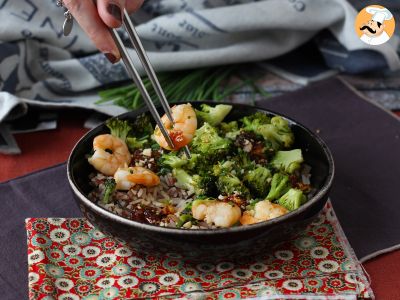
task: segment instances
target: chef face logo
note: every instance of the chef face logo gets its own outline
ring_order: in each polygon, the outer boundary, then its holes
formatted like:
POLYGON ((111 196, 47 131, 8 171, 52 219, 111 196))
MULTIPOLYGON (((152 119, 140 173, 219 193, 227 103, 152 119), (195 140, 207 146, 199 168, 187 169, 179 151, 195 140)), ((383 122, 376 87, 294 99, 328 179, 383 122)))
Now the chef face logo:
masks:
POLYGON ((390 39, 394 32, 395 26, 395 21, 393 16, 389 10, 382 6, 378 5, 371 5, 361 10, 356 19, 355 26, 356 31, 360 39, 367 44, 372 45, 378 45, 382 44, 386 42, 390 39))

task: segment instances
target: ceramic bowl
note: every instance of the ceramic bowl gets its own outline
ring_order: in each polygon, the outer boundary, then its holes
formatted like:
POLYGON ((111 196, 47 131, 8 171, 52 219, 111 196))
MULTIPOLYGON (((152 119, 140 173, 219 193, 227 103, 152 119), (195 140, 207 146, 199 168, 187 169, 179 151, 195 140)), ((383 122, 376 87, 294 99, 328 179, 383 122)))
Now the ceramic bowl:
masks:
MULTIPOLYGON (((304 228, 317 217, 327 201, 334 175, 334 163, 331 153, 326 145, 318 136, 302 125, 289 117, 282 116, 288 120, 295 137, 295 147, 302 148, 305 162, 312 167, 311 185, 318 190, 309 201, 298 209, 280 217, 268 221, 246 226, 241 226, 224 229, 190 230, 162 227, 141 223, 124 218, 104 209, 86 198, 91 189, 89 182, 89 174, 95 170, 87 161, 86 156, 91 152, 93 138, 97 135, 110 132, 104 123, 90 131, 80 139, 73 149, 68 161, 68 179, 77 203, 85 217, 103 232, 130 246, 136 253, 142 253, 175 257, 184 257, 191 260, 212 261, 223 259, 239 259, 255 255, 273 248, 277 244, 286 240, 304 228)), ((265 109, 239 104, 232 104, 233 108, 226 121, 236 120, 259 111, 266 113, 272 116, 280 114, 265 109)), ((133 121, 137 116, 148 110, 142 109, 137 111, 121 114, 119 118, 133 121)), ((193 102, 193 107, 199 107, 203 102, 193 102)))

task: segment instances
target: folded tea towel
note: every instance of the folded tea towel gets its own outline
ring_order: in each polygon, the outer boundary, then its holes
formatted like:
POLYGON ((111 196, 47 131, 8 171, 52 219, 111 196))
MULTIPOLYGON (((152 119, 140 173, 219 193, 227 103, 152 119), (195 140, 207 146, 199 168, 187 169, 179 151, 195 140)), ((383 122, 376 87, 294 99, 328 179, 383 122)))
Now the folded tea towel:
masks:
MULTIPOLYGON (((337 56, 337 43, 330 49, 330 43, 324 43, 324 55, 336 56, 341 59, 331 59, 338 68, 345 69, 348 64, 346 58, 353 60, 359 59, 359 63, 352 63, 355 68, 351 72, 370 70, 385 66, 392 70, 400 68, 400 63, 396 51, 399 41, 398 37, 394 37, 387 43, 378 47, 369 46, 360 41, 354 30, 356 11, 346 0, 266 0, 262 1, 242 0, 229 1, 225 0, 148 0, 133 17, 139 34, 143 40, 150 59, 157 71, 175 70, 269 59, 288 52, 309 40, 324 29, 328 29, 347 53, 337 56)), ((94 90, 100 86, 129 79, 122 63, 113 65, 97 50, 76 23, 70 37, 64 37, 61 28, 64 18, 62 9, 55 6, 56 1, 30 0, 0 0, 0 91, 0 103, 9 101, 7 105, 0 105, 0 122, 17 103, 28 103, 49 106, 69 106, 90 108, 113 115, 120 113, 124 110, 112 105, 94 105, 97 96, 94 90)), ((141 72, 140 65, 135 56, 135 62, 141 72)))

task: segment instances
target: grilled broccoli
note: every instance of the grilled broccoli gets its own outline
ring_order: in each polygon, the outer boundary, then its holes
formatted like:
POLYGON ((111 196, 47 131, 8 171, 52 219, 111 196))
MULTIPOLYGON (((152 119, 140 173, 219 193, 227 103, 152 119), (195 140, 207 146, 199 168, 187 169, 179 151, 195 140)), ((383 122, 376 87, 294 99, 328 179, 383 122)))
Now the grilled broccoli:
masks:
POLYGON ((159 160, 159 164, 164 168, 171 169, 180 168, 187 171, 190 171, 190 173, 195 173, 201 176, 209 176, 206 174, 210 174, 210 170, 213 166, 203 159, 201 159, 201 155, 196 153, 191 153, 191 157, 192 158, 188 159, 185 154, 177 152, 170 152, 168 153, 164 153, 159 160))
POLYGON ((234 175, 230 173, 219 176, 216 184, 218 189, 221 194, 231 195, 236 193, 240 195, 245 197, 249 197, 250 193, 246 186, 241 182, 239 178, 234 175))
POLYGON ((164 153, 161 157, 159 163, 162 167, 166 167, 171 169, 180 168, 188 163, 188 161, 187 159, 183 157, 179 157, 176 152, 171 152, 167 153, 164 153))
POLYGON ((231 105, 220 104, 215 106, 216 107, 212 107, 206 104, 202 104, 201 107, 201 111, 200 111, 196 109, 196 115, 205 122, 206 122, 212 126, 215 126, 221 123, 226 116, 231 111, 232 107, 231 105))
POLYGON ((238 178, 242 178, 248 171, 253 170, 256 166, 255 162, 251 160, 248 154, 242 150, 238 150, 238 153, 236 154, 228 160, 214 164, 212 171, 215 176, 219 176, 227 174, 232 174, 238 177, 238 178))
POLYGON ((222 133, 226 134, 227 133, 239 130, 238 122, 236 121, 232 121, 228 123, 224 122, 222 122, 219 127, 220 127, 222 133))
POLYGON ((257 113, 245 117, 241 120, 243 124, 243 129, 247 131, 251 131, 257 133, 258 129, 259 126, 272 123, 270 117, 265 114, 261 112, 255 112, 257 113))
POLYGON ((292 188, 290 188, 282 197, 278 198, 280 199, 276 202, 290 211, 292 211, 298 208, 308 200, 301 190, 292 188))
POLYGON ((202 173, 204 174, 200 175, 199 186, 203 195, 205 195, 217 197, 219 194, 219 192, 216 185, 217 179, 215 176, 209 175, 209 171, 206 175, 206 173, 202 173))
POLYGON ((270 119, 268 116, 258 111, 256 114, 242 118, 243 127, 242 130, 254 132, 255 134, 260 135, 265 139, 268 147, 272 146, 273 150, 279 150, 283 148, 288 148, 292 145, 294 141, 294 137, 292 132, 289 126, 288 121, 279 116, 275 116, 270 119))
POLYGON ((297 170, 301 167, 301 163, 304 161, 303 158, 302 154, 301 149, 293 149, 295 150, 285 151, 277 151, 271 162, 271 164, 275 169, 291 174, 296 170, 297 170))
POLYGON ((290 185, 289 178, 287 175, 279 173, 275 173, 272 178, 270 190, 266 198, 266 199, 270 200, 274 200, 279 198, 284 194, 290 189, 290 185))
POLYGON ((239 179, 245 175, 247 171, 252 170, 256 167, 255 163, 249 158, 248 154, 243 151, 239 150, 237 154, 233 157, 228 160, 214 164, 212 170, 214 176, 220 176, 228 174, 236 175, 239 179))
POLYGON ((127 137, 129 133, 132 129, 132 127, 127 120, 123 121, 116 118, 111 118, 106 121, 106 126, 110 129, 111 135, 112 135, 119 138, 125 142, 127 137))
POLYGON ((211 168, 207 161, 204 160, 200 154, 195 153, 191 153, 191 156, 189 160, 186 155, 182 153, 181 154, 182 159, 186 162, 184 165, 183 169, 192 171, 197 173, 198 174, 203 174, 204 172, 208 173, 209 169, 211 168))
POLYGON ((192 153, 191 154, 191 158, 189 159, 185 168, 186 168, 190 170, 195 170, 200 173, 206 168, 208 168, 208 166, 202 158, 200 154, 192 153))
POLYGON ((215 159, 219 159, 218 154, 225 154, 229 149, 231 144, 230 140, 220 137, 217 132, 216 129, 209 124, 204 122, 204 125, 198 129, 197 129, 194 137, 191 144, 193 152, 201 154, 207 157, 212 157, 215 159))
POLYGON ((229 160, 222 163, 218 163, 213 166, 213 175, 217 178, 216 182, 216 186, 220 194, 224 194, 229 195, 236 193, 235 192, 243 196, 250 196, 249 191, 239 178, 242 174, 241 170, 241 166, 234 161, 229 160))
POLYGON ((205 174, 201 175, 195 174, 196 175, 191 175, 183 169, 173 169, 173 176, 176 178, 178 187, 187 190, 192 193, 194 193, 198 196, 207 194, 208 195, 215 195, 217 191, 216 188, 215 181, 216 181, 214 177, 205 174))
POLYGON ((224 122, 220 124, 220 131, 224 137, 229 139, 231 140, 235 140, 238 135, 240 134, 240 130, 238 126, 238 122, 236 121, 232 121, 228 123, 226 123, 224 122))
POLYGON ((268 194, 269 186, 272 176, 271 172, 267 168, 260 166, 252 170, 250 170, 244 177, 244 181, 247 187, 249 187, 250 191, 255 195, 262 198, 266 196, 268 194))
POLYGON ((133 135, 136 137, 142 138, 145 136, 149 137, 153 134, 154 130, 154 128, 151 121, 151 117, 147 114, 142 114, 137 117, 134 122, 132 127, 133 135))
POLYGON ((198 175, 191 175, 184 170, 182 169, 173 169, 173 175, 176 179, 177 181, 176 185, 180 188, 187 190, 196 194, 196 195, 200 195, 204 194, 204 190, 201 187, 201 177, 198 175))
POLYGON ((112 194, 115 190, 116 186, 116 183, 114 179, 112 178, 107 178, 104 183, 105 187, 103 195, 103 197, 102 202, 106 204, 110 202, 112 194))
POLYGON ((224 162, 219 162, 213 166, 213 172, 215 176, 219 176, 227 174, 232 173, 232 171, 236 172, 234 169, 235 165, 233 161, 226 161, 224 162))
POLYGON ((138 149, 142 149, 150 146, 150 138, 153 133, 153 128, 150 117, 146 114, 142 114, 136 118, 132 125, 126 121, 120 120, 116 118, 112 118, 106 121, 106 125, 110 130, 112 135, 117 137, 126 142, 128 147, 132 151, 138 149))
POLYGON ((238 173, 243 173, 248 170, 254 169, 255 167, 255 162, 250 158, 249 154, 244 151, 241 149, 239 149, 237 154, 232 158, 232 160, 238 173))
POLYGON ((126 143, 130 151, 133 151, 137 149, 143 149, 148 147, 149 143, 148 136, 146 136, 141 138, 133 137, 127 137, 126 139, 126 143))
POLYGON ((271 124, 265 124, 258 127, 258 133, 262 135, 264 139, 272 143, 273 149, 278 150, 284 148, 290 148, 294 141, 294 136, 289 126, 288 121, 279 116, 276 116, 271 119, 271 124))

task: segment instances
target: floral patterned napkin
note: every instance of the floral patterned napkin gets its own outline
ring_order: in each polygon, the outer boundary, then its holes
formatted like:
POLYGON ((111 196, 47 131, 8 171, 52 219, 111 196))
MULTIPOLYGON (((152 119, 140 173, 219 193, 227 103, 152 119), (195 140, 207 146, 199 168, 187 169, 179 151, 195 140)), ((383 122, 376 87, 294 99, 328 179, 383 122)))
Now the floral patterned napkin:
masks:
POLYGON ((250 263, 237 264, 227 261, 222 261, 217 264, 206 263, 194 265, 183 260, 179 255, 171 253, 162 258, 143 254, 135 253, 121 242, 104 235, 84 219, 32 218, 26 220, 28 243, 29 281, 29 299, 58 299, 62 300, 89 299, 135 299, 139 298, 176 299, 235 299, 239 298, 276 299, 341 299, 374 298, 370 285, 343 232, 329 201, 318 219, 294 239, 280 244, 250 263))

